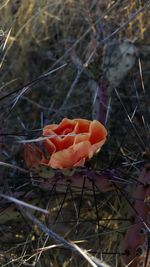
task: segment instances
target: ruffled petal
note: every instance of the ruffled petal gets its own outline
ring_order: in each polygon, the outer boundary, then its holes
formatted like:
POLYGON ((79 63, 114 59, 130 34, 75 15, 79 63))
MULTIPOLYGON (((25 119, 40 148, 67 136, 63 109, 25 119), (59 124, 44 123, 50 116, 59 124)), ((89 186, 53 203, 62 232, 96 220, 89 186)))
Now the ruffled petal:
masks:
POLYGON ((71 119, 64 118, 57 126, 57 128, 55 128, 55 133, 59 135, 62 134, 70 133, 74 131, 74 128, 76 124, 74 120, 69 120, 71 119))
POLYGON ((80 134, 76 134, 74 138, 74 144, 77 144, 81 142, 89 141, 89 137, 90 137, 89 133, 78 133, 80 134))
POLYGON ((61 136, 59 136, 55 133, 49 129, 45 129, 47 130, 44 130, 43 135, 48 136, 46 135, 50 135, 54 136, 52 135, 56 136, 45 140, 45 142, 44 143, 49 153, 51 154, 58 151, 65 149, 66 149, 72 145, 74 141, 75 136, 74 135, 72 132, 71 135, 61 136))
POLYGON ((83 158, 80 160, 76 163, 75 163, 74 167, 83 167, 85 164, 86 158, 83 158))
POLYGON ((91 159, 93 155, 94 153, 95 155, 95 153, 100 151, 102 146, 104 145, 105 141, 105 139, 95 144, 91 145, 91 153, 89 155, 89 159, 91 159))
POLYGON ((91 144, 95 144, 101 141, 106 139, 107 133, 107 132, 104 126, 99 122, 95 120, 91 122, 89 131, 90 135, 89 142, 90 140, 91 144))
MULTIPOLYGON (((45 147, 47 148, 48 152, 50 155, 56 151, 56 147, 54 143, 53 142, 54 137, 52 138, 48 138, 43 142, 45 147)), ((56 135, 55 132, 53 132, 50 128, 46 127, 43 129, 43 134, 44 138, 46 136, 52 136, 56 135)))
POLYGON ((75 123, 76 121, 76 125, 74 131, 74 132, 78 134, 81 133, 88 133, 89 131, 89 129, 91 121, 84 119, 74 119, 75 123))
POLYGON ((51 125, 47 125, 43 128, 43 132, 44 131, 49 129, 55 131, 56 128, 57 130, 58 125, 56 124, 49 124, 51 125))
MULTIPOLYGON (((75 166, 80 162, 80 164, 82 164, 86 161, 82 159, 86 159, 89 154, 89 152, 91 148, 91 144, 87 141, 81 143, 79 143, 72 146, 67 149, 54 153, 51 157, 48 165, 53 168, 57 169, 71 168, 75 166)), ((79 165, 82 166, 84 165, 79 165)))

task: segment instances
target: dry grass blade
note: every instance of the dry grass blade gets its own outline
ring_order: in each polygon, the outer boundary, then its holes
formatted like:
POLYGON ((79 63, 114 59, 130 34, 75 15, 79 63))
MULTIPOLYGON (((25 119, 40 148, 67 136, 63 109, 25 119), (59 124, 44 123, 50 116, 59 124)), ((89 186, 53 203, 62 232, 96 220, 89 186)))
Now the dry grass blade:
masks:
POLYGON ((150 1, 146 2, 148 3, 144 3, 146 4, 138 10, 133 14, 132 14, 130 18, 118 28, 110 35, 103 40, 103 42, 105 42, 109 40, 110 38, 114 37, 117 33, 121 31, 130 23, 139 15, 139 13, 143 12, 145 9, 149 9, 150 7, 150 1))
POLYGON ((69 249, 73 252, 79 254, 80 254, 92 265, 90 266, 97 267, 110 267, 110 266, 103 262, 87 254, 81 249, 78 246, 71 242, 66 241, 65 239, 54 232, 48 228, 42 223, 33 215, 27 211, 21 208, 20 208, 21 210, 24 214, 29 219, 41 229, 44 233, 57 242, 61 243, 63 245, 69 249))
POLYGON ((49 211, 44 209, 30 204, 23 201, 17 199, 13 197, 3 194, 0 193, 0 197, 1 197, 10 201, 11 202, 15 203, 16 205, 20 205, 24 207, 28 208, 41 212, 45 214, 49 214, 49 211))
POLYGON ((12 107, 13 108, 16 104, 20 97, 32 86, 36 84, 43 79, 47 78, 48 76, 57 71, 66 66, 67 65, 66 63, 62 65, 61 66, 54 69, 44 74, 30 82, 23 87, 16 90, 6 95, 4 95, 1 99, 0 97, 0 101, 1 101, 11 95, 15 93, 17 93, 21 91, 21 92, 16 98, 12 107))
MULTIPOLYGON (((54 134, 50 135, 48 135, 46 136, 33 139, 21 140, 16 141, 16 143, 21 143, 25 144, 26 143, 39 142, 49 139, 51 139, 57 137, 58 137, 58 135, 54 134)), ((60 137, 73 136, 80 135, 84 135, 84 133, 80 133, 82 134, 66 134, 68 135, 64 134, 59 135, 59 138, 60 137)))
POLYGON ((92 256, 88 253, 79 247, 78 245, 71 242, 73 245, 85 259, 89 262, 91 266, 96 267, 109 267, 111 266, 102 261, 92 256))
POLYGON ((2 166, 10 168, 17 170, 19 170, 19 171, 24 173, 28 173, 28 170, 26 170, 18 166, 16 166, 12 164, 0 161, 0 166, 2 166))
POLYGON ((73 252, 76 253, 78 252, 76 248, 69 242, 62 237, 57 234, 50 229, 46 226, 39 220, 33 215, 31 213, 24 209, 20 206, 19 207, 25 216, 32 221, 32 223, 36 224, 43 232, 44 233, 55 241, 63 245, 69 249, 73 252))

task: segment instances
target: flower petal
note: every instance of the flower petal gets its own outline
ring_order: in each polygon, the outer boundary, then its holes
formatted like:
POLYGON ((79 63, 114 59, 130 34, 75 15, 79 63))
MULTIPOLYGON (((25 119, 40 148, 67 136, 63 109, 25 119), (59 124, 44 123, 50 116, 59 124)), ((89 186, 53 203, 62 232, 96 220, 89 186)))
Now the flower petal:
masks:
MULTIPOLYGON (((56 147, 52 140, 53 139, 55 138, 46 138, 48 139, 44 140, 44 144, 47 149, 49 153, 50 154, 54 153, 56 151, 56 147)), ((56 135, 55 132, 53 132, 50 128, 46 127, 43 129, 43 136, 52 136, 56 135)))
POLYGON ((59 135, 61 134, 72 133, 72 131, 73 131, 76 124, 74 120, 69 120, 71 119, 64 118, 55 129, 55 133, 59 135))
POLYGON ((91 146, 90 142, 86 141, 85 142, 79 143, 72 146, 67 149, 57 152, 53 154, 52 155, 49 162, 49 166, 56 169, 58 168, 60 169, 67 168, 71 168, 75 166, 80 162, 81 165, 79 166, 84 166, 81 164, 84 164, 85 160, 82 159, 86 159, 89 154, 90 150, 91 150, 91 146))
POLYGON ((51 154, 58 151, 65 149, 66 149, 72 145, 74 141, 75 136, 73 134, 71 135, 67 135, 63 137, 63 136, 56 135, 54 132, 49 129, 47 129, 43 131, 43 135, 47 136, 50 135, 55 135, 57 136, 47 139, 46 139, 44 143, 49 153, 51 154))
POLYGON ((95 120, 91 122, 89 132, 90 132, 90 136, 89 141, 90 139, 91 144, 95 144, 101 141, 106 139, 107 133, 107 132, 104 126, 99 122, 95 120))
POLYGON ((89 131, 89 129, 91 121, 84 119, 74 119, 74 120, 76 123, 75 130, 74 128, 75 133, 78 133, 76 134, 81 133, 88 133, 89 131))
POLYGON ((93 156, 94 153, 99 152, 101 148, 105 142, 105 139, 95 144, 94 144, 91 146, 91 151, 93 152, 91 154, 89 154, 89 159, 91 159, 91 157, 93 156), (92 154, 93 153, 93 154, 92 154))

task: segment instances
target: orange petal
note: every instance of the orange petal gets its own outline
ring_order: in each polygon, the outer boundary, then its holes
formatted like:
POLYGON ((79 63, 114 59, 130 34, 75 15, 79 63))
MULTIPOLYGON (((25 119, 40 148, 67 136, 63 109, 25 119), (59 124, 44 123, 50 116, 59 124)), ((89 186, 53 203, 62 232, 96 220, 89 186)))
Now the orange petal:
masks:
POLYGON ((81 143, 79 142, 89 141, 89 136, 90 138, 89 131, 90 121, 82 119, 75 119, 76 123, 76 125, 74 131, 76 135, 74 139, 74 144, 81 143))
POLYGON ((86 159, 87 158, 84 158, 80 160, 76 163, 75 163, 74 167, 80 167, 84 166, 86 159))
POLYGON ((40 162, 40 164, 45 165, 47 166, 49 161, 49 160, 44 157, 43 156, 40 162))
MULTIPOLYGON (((82 160, 88 157, 89 152, 91 148, 91 144, 87 141, 84 142, 80 143, 79 143, 72 146, 67 149, 57 152, 53 154, 52 155, 49 162, 49 166, 56 169, 59 168, 57 169, 71 168, 75 166, 79 161, 83 164, 85 160, 82 160)), ((84 166, 83 165, 79 165, 82 166, 84 166)))
POLYGON ((94 153, 98 152, 99 150, 100 152, 101 147, 102 147, 106 140, 106 139, 103 140, 95 144, 91 145, 91 150, 89 154, 89 159, 91 159, 94 153))
POLYGON ((55 131, 56 128, 57 130, 58 125, 56 124, 49 124, 51 125, 47 125, 43 128, 43 132, 44 131, 48 129, 55 131))
POLYGON ((89 131, 90 133, 90 139, 89 139, 91 143, 91 144, 95 144, 101 141, 106 139, 107 133, 107 132, 104 126, 99 122, 95 120, 91 122, 89 131))
MULTIPOLYGON (((71 135, 67 135, 65 136, 61 136, 63 137, 59 136, 53 137, 45 140, 44 144, 46 147, 49 153, 51 154, 58 151, 65 149, 69 147, 73 144, 75 136, 71 135)), ((49 129, 45 130, 44 130, 43 134, 47 136, 48 135, 57 135, 54 132, 49 129)))
POLYGON ((89 129, 91 121, 84 119, 74 119, 74 120, 76 123, 75 130, 74 128, 75 133, 78 133, 76 134, 81 133, 88 133, 89 131, 89 129))
POLYGON ((81 142, 77 144, 73 145, 74 154, 75 154, 76 161, 77 163, 80 159, 84 158, 88 158, 90 152, 91 154, 92 152, 92 147, 89 141, 83 141, 85 142, 81 142))
POLYGON ((71 119, 64 118, 58 125, 56 129, 55 128, 55 133, 59 134, 58 135, 62 134, 71 133, 73 131, 76 124, 74 120, 69 120, 71 119))
POLYGON ((74 144, 77 144, 81 142, 89 141, 90 137, 90 134, 88 133, 81 133, 77 134, 74 138, 74 144))
MULTIPOLYGON (((45 147, 46 147, 49 153, 50 154, 54 153, 56 150, 55 143, 54 145, 52 139, 55 139, 53 138, 46 138, 48 139, 44 140, 44 142, 43 142, 45 147)), ((47 127, 43 129, 43 136, 52 136, 56 135, 52 130, 47 127)))

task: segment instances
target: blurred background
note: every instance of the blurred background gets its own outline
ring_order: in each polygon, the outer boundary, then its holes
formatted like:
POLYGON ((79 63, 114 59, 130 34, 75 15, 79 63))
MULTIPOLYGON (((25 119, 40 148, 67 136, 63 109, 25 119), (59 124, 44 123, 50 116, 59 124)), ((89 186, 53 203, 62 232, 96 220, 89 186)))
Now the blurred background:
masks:
MULTIPOLYGON (((88 250, 93 249, 93 255, 97 255, 99 244, 97 217, 92 207, 96 205, 94 198, 82 199, 83 207, 81 216, 85 223, 80 225, 80 229, 74 233, 75 223, 68 223, 56 222, 63 202, 65 205, 64 216, 68 222, 73 218, 77 221, 73 210, 80 206, 81 198, 54 194, 44 191, 32 183, 30 176, 13 167, 24 168, 23 153, 23 144, 16 144, 13 135, 20 141, 26 135, 30 138, 40 136, 43 125, 60 121, 63 117, 74 118, 83 118, 92 119, 94 98, 96 93, 97 84, 106 79, 109 83, 108 88, 111 104, 107 124, 109 142, 100 156, 103 168, 115 168, 119 170, 121 177, 136 176, 139 172, 141 165, 133 166, 133 162, 143 162, 142 153, 146 151, 148 135, 147 127, 148 123, 149 89, 150 45, 150 1, 132 0, 114 1, 108 0, 104 1, 94 0, 59 0, 55 1, 49 0, 0 0, 0 53, 1 58, 0 93, 1 145, 1 161, 12 166, 1 164, 1 178, 0 183, 2 192, 13 192, 15 197, 42 207, 47 207, 51 212, 51 217, 46 219, 47 225, 51 225, 56 232, 79 243, 88 250), (133 131, 129 125, 128 115, 133 116, 137 132, 133 131), (123 106, 119 100, 114 88, 118 90, 123 106), (125 60, 130 54, 132 49, 128 67, 125 60), (74 206, 74 197, 77 201, 74 206), (122 139, 125 133, 126 137, 122 139)), ((86 261, 61 248, 47 249, 41 253, 41 248, 54 244, 51 240, 46 239, 43 233, 34 226, 7 201, 1 200, 1 207, 0 229, 1 233, 0 266, 88 266, 86 261)), ((118 243, 120 239, 118 224, 109 220, 109 216, 124 212, 116 192, 102 195, 98 200, 98 207, 102 211, 101 216, 107 217, 107 227, 105 222, 100 223, 106 233, 109 227, 114 233, 114 237, 105 234, 102 241, 104 249, 103 257, 112 266, 120 261, 118 243), (111 204, 107 206, 108 198, 111 204), (101 199, 105 199, 102 204, 101 199)), ((40 219, 45 222, 45 218, 41 215, 40 219)))

